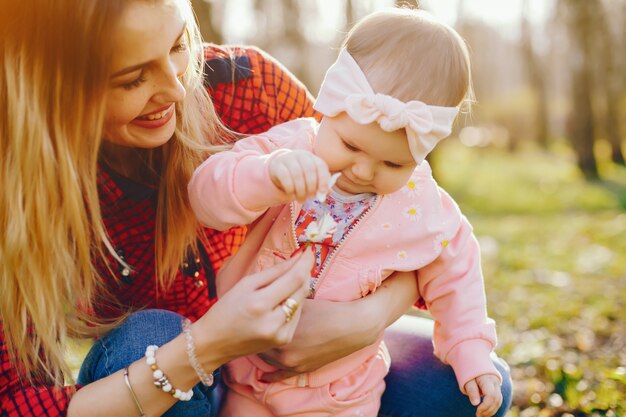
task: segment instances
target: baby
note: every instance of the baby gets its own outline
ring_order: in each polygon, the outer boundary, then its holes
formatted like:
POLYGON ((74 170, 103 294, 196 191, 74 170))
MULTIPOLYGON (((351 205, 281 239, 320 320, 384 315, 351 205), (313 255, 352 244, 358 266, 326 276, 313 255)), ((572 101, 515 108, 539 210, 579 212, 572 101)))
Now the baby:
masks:
MULTIPOLYGON (((501 403, 500 376, 489 356, 496 343, 495 324, 487 317, 479 248, 470 226, 453 199, 436 185, 425 157, 440 141, 449 135, 460 106, 471 93, 470 66, 466 44, 454 30, 419 10, 391 9, 365 16, 349 33, 337 60, 327 72, 314 107, 324 116, 319 124, 313 119, 300 119, 277 126, 266 133, 239 140, 231 150, 210 157, 197 170, 189 185, 190 201, 199 220, 210 227, 223 230, 239 224, 249 224, 249 234, 238 254, 223 268, 218 278, 218 292, 223 294, 242 276, 280 262, 304 245, 313 245, 317 261, 312 272, 310 297, 339 301, 350 301, 374 292, 393 271, 415 271, 420 297, 417 304, 428 308, 435 320, 435 354, 454 369, 461 391, 475 398, 481 393, 492 405, 480 412, 485 416, 494 415, 501 403)), ((263 382, 259 375, 276 370, 256 356, 237 359, 228 364, 225 381, 230 388, 222 416, 377 416, 390 358, 380 335, 377 343, 312 372, 273 383, 263 382)), ((286 320, 290 320, 295 306, 285 304, 286 320)))

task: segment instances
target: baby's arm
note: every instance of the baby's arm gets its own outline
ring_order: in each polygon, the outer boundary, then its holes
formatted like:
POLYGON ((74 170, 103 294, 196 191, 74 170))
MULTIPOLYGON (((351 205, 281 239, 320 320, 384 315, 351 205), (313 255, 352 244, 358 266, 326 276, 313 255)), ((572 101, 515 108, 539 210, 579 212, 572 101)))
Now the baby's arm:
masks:
POLYGON ((262 135, 252 136, 239 140, 231 150, 218 153, 209 158, 197 168, 188 186, 190 204, 200 222, 209 227, 220 230, 224 230, 236 225, 251 223, 265 212, 267 208, 292 201, 293 197, 278 187, 271 177, 269 168, 272 160, 278 157, 290 154, 297 150, 307 150, 311 148, 312 120, 302 119, 277 126, 262 135))
POLYGON ((461 224, 453 238, 444 244, 441 255, 431 264, 419 270, 418 275, 419 290, 435 320, 434 339, 435 355, 454 369, 461 391, 467 394, 466 384, 482 375, 494 375, 501 383, 501 377, 490 358, 490 354, 496 344, 495 323, 487 317, 486 304, 480 260, 480 253, 478 243, 467 220, 463 216, 461 224))

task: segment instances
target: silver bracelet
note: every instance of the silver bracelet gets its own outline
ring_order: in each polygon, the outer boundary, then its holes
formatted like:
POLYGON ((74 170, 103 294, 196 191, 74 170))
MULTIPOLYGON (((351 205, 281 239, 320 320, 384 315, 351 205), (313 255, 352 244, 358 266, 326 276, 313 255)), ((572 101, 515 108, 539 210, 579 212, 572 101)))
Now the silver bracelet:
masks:
POLYGON ((156 362, 156 351, 158 350, 158 346, 154 345, 149 345, 146 349, 145 356, 147 365, 151 368, 155 387, 169 394, 178 400, 183 401, 190 401, 193 396, 193 389, 186 391, 181 390, 173 387, 168 378, 158 366, 156 362))
POLYGON ((202 367, 196 355, 195 351, 195 347, 192 336, 191 331, 191 321, 185 317, 182 322, 183 332, 185 337, 186 343, 186 350, 188 357, 189 361, 200 380, 202 384, 208 387, 212 385, 214 381, 214 377, 212 373, 207 373, 202 367))
POLYGON ((124 380, 126 385, 130 393, 134 403, 138 411, 139 411, 140 417, 146 417, 144 412, 138 400, 130 383, 129 376, 129 368, 127 367, 123 369, 124 380))

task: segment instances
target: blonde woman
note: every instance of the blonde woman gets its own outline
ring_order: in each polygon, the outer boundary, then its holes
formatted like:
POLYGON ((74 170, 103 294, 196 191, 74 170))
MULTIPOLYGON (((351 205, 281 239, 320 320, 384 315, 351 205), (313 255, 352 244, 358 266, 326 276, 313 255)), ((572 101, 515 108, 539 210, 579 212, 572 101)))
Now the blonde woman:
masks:
MULTIPOLYGON (((182 258, 187 247, 195 249, 196 227, 185 211, 184 185, 195 160, 213 149, 201 139, 217 137, 218 123, 199 80, 199 67, 190 57, 196 31, 187 1, 63 0, 44 2, 30 0, 3 4, 0 92, 1 171, 0 236, 2 344, 1 415, 65 415, 114 416, 161 415, 175 403, 193 404, 191 388, 228 359, 288 342, 296 328, 298 309, 306 292, 306 271, 311 265, 310 253, 286 263, 270 272, 247 277, 236 296, 223 298, 183 333, 168 342, 160 333, 142 342, 146 358, 131 361, 126 368, 76 391, 69 403, 72 388, 63 388, 63 375, 69 375, 63 356, 67 335, 95 332, 99 320, 85 314, 113 297, 113 292, 95 272, 96 266, 106 264, 113 274, 117 267, 103 255, 109 252, 124 265, 122 257, 113 251, 100 211, 96 175, 100 138, 148 149, 160 148, 156 155, 132 155, 155 168, 140 180, 159 185, 159 210, 179 210, 180 217, 155 227, 161 235, 170 230, 174 245, 156 249, 165 289, 172 274, 170 256, 182 258), (140 62, 155 91, 150 95, 130 95, 129 80, 139 72, 128 68, 140 62), (153 116, 158 108, 167 108, 168 123, 153 116), (158 159, 170 161, 167 168, 159 169, 158 159), (125 55, 126 47, 137 48, 137 54, 125 55), (136 110, 139 114, 123 123, 136 110), (176 178, 181 178, 180 194, 176 178), (133 44, 135 34, 141 42, 133 44), (145 347, 158 344, 158 349, 145 347)), ((117 163, 125 156, 117 152, 117 163)))
MULTIPOLYGON (((214 412, 206 398, 211 371, 233 358, 259 352, 282 371, 262 378, 278 379, 317 368, 372 343, 376 333, 400 317, 418 295, 411 273, 389 278, 373 296, 350 303, 303 302, 305 279, 312 261, 309 254, 243 280, 228 295, 216 303, 213 272, 237 248, 244 234, 240 228, 221 234, 198 227, 190 213, 184 189, 197 164, 220 147, 204 142, 221 143, 222 131, 199 78, 198 36, 187 0, 57 0, 53 2, 2 0, 0 19, 0 299, 0 414, 12 416, 57 415, 121 416, 162 415, 203 415, 214 412), (82 368, 78 386, 63 386, 70 372, 63 358, 67 336, 101 334, 114 327, 112 331, 97 341, 82 368), (181 315, 195 322, 183 330, 181 315), (119 318, 139 309, 153 309, 130 314, 119 327, 119 318), (359 322, 335 320, 340 317, 360 317, 359 322), (331 329, 323 317, 334 317, 331 329)), ((218 113, 229 127, 244 133, 257 133, 285 120, 313 114, 311 96, 282 67, 258 50, 247 48, 226 49, 213 46, 205 49, 207 80, 218 113)), ((388 345, 397 368, 389 373, 382 411, 390 416, 418 410, 436 415, 474 415, 457 390, 452 370, 440 365, 432 354, 430 323, 405 318, 389 332, 388 345)))

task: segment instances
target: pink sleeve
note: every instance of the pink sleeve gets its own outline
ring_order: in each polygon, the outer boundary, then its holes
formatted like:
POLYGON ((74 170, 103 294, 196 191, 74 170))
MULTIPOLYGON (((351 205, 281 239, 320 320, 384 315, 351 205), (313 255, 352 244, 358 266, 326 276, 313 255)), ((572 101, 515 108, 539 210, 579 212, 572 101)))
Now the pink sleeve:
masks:
POLYGON ((188 186, 188 190, 191 207, 201 223, 208 227, 223 231, 237 225, 250 224, 260 216, 270 207, 288 202, 287 196, 273 184, 269 174, 268 162, 276 156, 296 148, 311 150, 312 132, 311 119, 302 119, 280 125, 261 135, 247 137, 238 141, 231 150, 221 152, 211 156, 196 169, 188 186))
POLYGON ((465 383, 481 375, 492 374, 501 377, 489 356, 496 344, 495 322, 486 316, 486 300, 480 261, 480 252, 478 243, 467 220, 463 217, 460 227, 455 235, 443 249, 441 254, 434 262, 419 270, 418 275, 419 291, 435 321, 434 338, 435 355, 454 369, 458 384, 463 393, 465 383))

